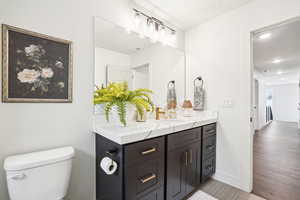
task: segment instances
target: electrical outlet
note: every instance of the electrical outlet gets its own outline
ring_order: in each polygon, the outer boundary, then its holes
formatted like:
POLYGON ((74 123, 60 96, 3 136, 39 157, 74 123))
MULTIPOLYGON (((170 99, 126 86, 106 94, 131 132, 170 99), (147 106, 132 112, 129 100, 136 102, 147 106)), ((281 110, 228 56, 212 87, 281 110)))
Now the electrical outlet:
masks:
POLYGON ((223 101, 223 107, 226 108, 233 108, 234 104, 232 99, 227 99, 223 101))

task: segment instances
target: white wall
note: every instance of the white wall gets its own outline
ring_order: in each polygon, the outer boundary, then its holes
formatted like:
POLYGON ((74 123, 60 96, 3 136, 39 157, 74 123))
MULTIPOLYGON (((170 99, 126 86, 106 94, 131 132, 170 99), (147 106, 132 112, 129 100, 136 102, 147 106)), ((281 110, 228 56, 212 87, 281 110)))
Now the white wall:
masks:
POLYGON ((298 84, 285 84, 283 85, 276 85, 269 87, 272 89, 273 93, 273 109, 274 119, 280 121, 294 122, 298 122, 299 118, 298 104, 299 100, 299 88, 298 84))
POLYGON ((192 81, 195 76, 202 75, 204 79, 207 91, 208 109, 217 109, 220 111, 218 132, 217 167, 216 178, 236 186, 246 191, 252 191, 252 148, 253 142, 251 126, 249 122, 251 111, 251 61, 250 57, 251 53, 250 32, 272 24, 280 22, 300 15, 300 0, 255 0, 242 7, 226 14, 222 15, 187 32, 186 37, 186 48, 188 56, 188 71, 187 75, 188 85, 187 89, 190 96, 192 96, 192 81), (224 100, 232 100, 233 104, 233 108, 223 107, 224 100))
POLYGON ((95 176, 94 163, 94 137, 91 133, 93 107, 92 102, 94 71, 94 58, 93 54, 94 50, 93 40, 94 36, 93 19, 94 15, 102 16, 118 24, 125 24, 129 13, 128 0, 78 0, 74 1, 70 0, 53 0, 49 1, 31 0, 0 0, 0 22, 61 38, 73 41, 74 45, 74 98, 73 103, 69 104, 53 103, 32 104, 28 103, 24 104, 8 104, 0 103, 0 125, 1 129, 0 134, 0 200, 8 200, 4 169, 2 169, 4 158, 10 155, 69 145, 76 147, 76 157, 74 161, 71 184, 69 194, 69 198, 73 200, 90 200, 94 199, 95 176))
POLYGON ((105 86, 106 80, 106 66, 108 65, 124 67, 128 68, 131 67, 131 59, 130 55, 125 54, 105 49, 101 48, 95 48, 95 84, 100 87, 103 83, 105 86))
POLYGON ((150 76, 151 78, 150 83, 150 87, 154 92, 153 99, 156 104, 163 106, 166 104, 167 92, 167 85, 170 80, 175 80, 176 87, 176 91, 178 103, 182 103, 184 98, 184 53, 176 49, 158 44, 157 44, 131 55, 132 61, 132 66, 134 67, 149 63, 150 65, 150 76))

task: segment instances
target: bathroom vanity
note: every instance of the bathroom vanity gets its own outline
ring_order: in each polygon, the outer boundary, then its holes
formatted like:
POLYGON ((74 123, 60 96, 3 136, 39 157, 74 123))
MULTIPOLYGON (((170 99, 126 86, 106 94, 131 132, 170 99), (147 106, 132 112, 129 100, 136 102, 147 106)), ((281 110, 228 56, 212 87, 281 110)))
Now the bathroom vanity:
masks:
POLYGON ((156 121, 152 120, 145 123, 134 123, 125 128, 95 123, 94 131, 96 136, 96 188, 97 200, 180 200, 184 199, 196 190, 204 182, 215 173, 216 163, 216 133, 217 113, 209 112, 204 112, 192 117, 175 120, 156 121), (107 175, 100 167, 100 163, 103 157, 109 157, 118 164, 118 169, 113 175, 107 175))

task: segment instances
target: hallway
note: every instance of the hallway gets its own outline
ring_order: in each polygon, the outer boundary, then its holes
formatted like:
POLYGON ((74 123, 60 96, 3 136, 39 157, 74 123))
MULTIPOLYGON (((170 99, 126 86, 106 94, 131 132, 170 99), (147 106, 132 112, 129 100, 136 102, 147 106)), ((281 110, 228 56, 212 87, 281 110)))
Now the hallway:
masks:
POLYGON ((282 122, 274 121, 269 126, 255 134, 254 139, 254 184, 253 193, 269 200, 300 200, 300 131, 296 123, 282 122))

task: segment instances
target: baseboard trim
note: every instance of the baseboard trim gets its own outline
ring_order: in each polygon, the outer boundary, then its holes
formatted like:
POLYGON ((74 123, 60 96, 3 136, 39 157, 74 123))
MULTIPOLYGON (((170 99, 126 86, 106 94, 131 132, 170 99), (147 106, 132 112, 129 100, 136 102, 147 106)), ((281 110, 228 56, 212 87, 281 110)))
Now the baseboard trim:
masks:
POLYGON ((242 190, 244 190, 244 188, 241 188, 241 184, 240 179, 234 176, 227 174, 223 172, 216 172, 216 173, 212 178, 216 180, 227 184, 242 190))
POLYGON ((255 130, 256 131, 261 131, 268 127, 273 121, 274 120, 271 120, 265 124, 260 128, 255 130))

